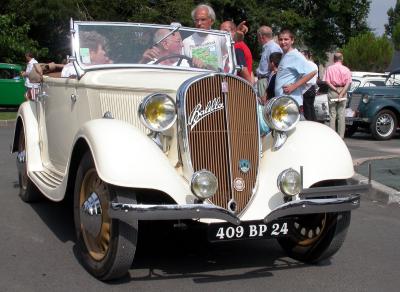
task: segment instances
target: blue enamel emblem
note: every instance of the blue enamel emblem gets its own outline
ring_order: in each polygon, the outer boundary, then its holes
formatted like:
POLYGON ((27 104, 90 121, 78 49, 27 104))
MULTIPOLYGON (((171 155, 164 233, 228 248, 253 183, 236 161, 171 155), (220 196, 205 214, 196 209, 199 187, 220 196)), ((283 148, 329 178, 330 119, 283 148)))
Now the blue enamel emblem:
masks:
POLYGON ((249 160, 245 159, 241 159, 240 161, 239 159, 239 168, 242 173, 247 173, 250 169, 251 165, 249 160))

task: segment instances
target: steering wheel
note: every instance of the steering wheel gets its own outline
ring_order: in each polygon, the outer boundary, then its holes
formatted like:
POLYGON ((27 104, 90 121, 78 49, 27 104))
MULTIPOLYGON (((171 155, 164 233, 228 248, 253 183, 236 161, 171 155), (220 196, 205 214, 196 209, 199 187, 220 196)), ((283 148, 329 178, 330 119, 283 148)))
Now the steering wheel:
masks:
POLYGON ((187 60, 188 63, 190 67, 194 67, 193 66, 192 58, 188 57, 184 55, 178 54, 170 54, 172 55, 167 55, 160 58, 156 61, 155 60, 154 64, 158 64, 163 61, 168 59, 172 59, 173 58, 178 59, 177 66, 180 66, 183 59, 187 60))

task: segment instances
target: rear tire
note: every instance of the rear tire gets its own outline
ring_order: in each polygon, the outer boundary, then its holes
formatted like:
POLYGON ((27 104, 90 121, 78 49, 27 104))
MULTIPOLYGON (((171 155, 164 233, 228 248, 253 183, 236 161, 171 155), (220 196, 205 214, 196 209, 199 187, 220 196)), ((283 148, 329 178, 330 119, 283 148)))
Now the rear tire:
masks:
POLYGON ((338 251, 344 242, 351 219, 351 212, 343 212, 341 213, 332 213, 314 214, 299 216, 299 219, 294 221, 294 228, 299 232, 292 237, 277 239, 280 245, 291 258, 311 264, 317 263, 330 257, 338 251))
POLYGON ((20 197, 24 202, 31 203, 39 201, 42 199, 42 194, 28 176, 27 171, 27 159, 26 148, 25 135, 23 125, 20 130, 18 142, 18 149, 17 158, 18 172, 19 194, 20 197))
POLYGON ((138 224, 137 220, 128 224, 119 220, 110 218, 108 211, 109 205, 111 201, 117 202, 121 201, 129 203, 136 203, 136 198, 133 192, 128 189, 115 186, 106 183, 99 178, 90 152, 87 152, 83 157, 78 168, 74 192, 74 215, 75 227, 77 238, 78 253, 83 266, 93 275, 102 280, 109 280, 118 278, 124 276, 128 271, 132 263, 135 254, 137 241, 138 224), (101 215, 89 215, 82 211, 82 206, 94 193, 100 203, 101 215))
POLYGON ((390 110, 382 110, 374 117, 370 126, 371 133, 376 140, 389 140, 395 135, 398 124, 397 118, 395 114, 390 110))

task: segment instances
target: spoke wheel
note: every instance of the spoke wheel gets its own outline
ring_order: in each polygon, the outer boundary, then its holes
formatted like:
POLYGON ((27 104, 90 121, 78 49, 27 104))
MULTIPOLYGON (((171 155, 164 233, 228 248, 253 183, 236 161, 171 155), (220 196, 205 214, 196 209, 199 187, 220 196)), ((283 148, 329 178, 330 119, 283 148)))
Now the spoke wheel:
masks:
POLYGON ((309 263, 316 263, 328 258, 334 254, 339 250, 343 243, 350 223, 351 216, 351 212, 344 212, 340 213, 333 213, 313 214, 300 216, 293 222, 295 231, 292 237, 278 239, 278 242, 288 255, 294 259, 309 263))
POLYGON ((74 197, 74 213, 75 227, 77 238, 78 254, 83 265, 92 275, 102 280, 109 280, 121 277, 127 273, 133 260, 136 249, 138 224, 137 220, 128 224, 115 219, 110 218, 108 211, 111 200, 115 202, 121 201, 129 203, 136 203, 135 195, 131 190, 115 186, 108 184, 101 180, 97 173, 91 154, 88 151, 83 157, 78 168, 77 177, 75 184, 74 197), (87 214, 85 207, 88 205, 95 209, 95 214, 87 214))
POLYGON ((397 120, 396 116, 392 111, 388 110, 382 110, 375 116, 371 124, 371 132, 374 137, 378 140, 386 140, 391 139, 394 135, 396 131, 397 125, 397 120))
POLYGON ((22 126, 19 133, 18 146, 17 160, 18 170, 18 178, 19 186, 20 192, 19 190, 19 195, 22 200, 26 202, 34 202, 39 201, 42 197, 41 193, 33 183, 28 176, 27 171, 27 161, 26 144, 24 128, 22 126))
MULTIPOLYGON (((101 261, 106 255, 110 247, 110 242, 111 232, 110 228, 111 224, 111 220, 107 212, 102 212, 100 231, 95 236, 87 230, 85 225, 81 223, 80 226, 84 241, 89 253, 92 258, 97 261, 101 261)), ((96 194, 99 198, 102 210, 107 210, 108 206, 107 205, 110 197, 108 191, 107 186, 97 175, 96 170, 92 167, 86 174, 83 180, 79 196, 79 205, 82 206, 87 199, 88 201, 90 194, 96 194)))

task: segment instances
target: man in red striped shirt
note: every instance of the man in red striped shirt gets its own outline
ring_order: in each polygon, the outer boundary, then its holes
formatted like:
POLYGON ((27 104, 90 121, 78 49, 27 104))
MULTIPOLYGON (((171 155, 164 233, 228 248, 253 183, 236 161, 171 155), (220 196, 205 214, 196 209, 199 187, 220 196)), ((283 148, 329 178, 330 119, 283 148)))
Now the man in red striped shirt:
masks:
POLYGON ((324 76, 324 80, 329 87, 328 94, 328 99, 330 118, 330 127, 334 130, 339 134, 341 138, 344 138, 345 128, 345 108, 347 100, 347 92, 351 82, 351 73, 349 69, 342 64, 343 60, 343 55, 339 52, 334 53, 334 64, 327 67, 324 76), (336 125, 336 120, 337 122, 337 128, 336 125))

